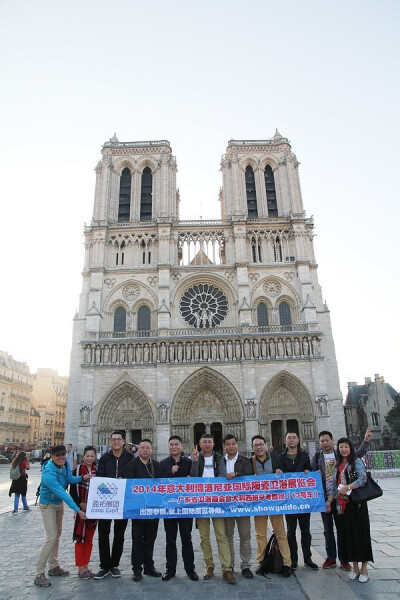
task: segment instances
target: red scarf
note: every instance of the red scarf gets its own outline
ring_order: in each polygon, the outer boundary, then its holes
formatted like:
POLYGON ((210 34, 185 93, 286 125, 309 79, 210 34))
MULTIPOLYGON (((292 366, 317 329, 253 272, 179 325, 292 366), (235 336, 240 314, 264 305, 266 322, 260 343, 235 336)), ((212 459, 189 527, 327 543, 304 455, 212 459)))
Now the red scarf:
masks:
MULTIPOLYGON (((338 502, 339 508, 338 513, 340 514, 344 514, 349 499, 347 495, 344 496, 338 493, 338 502)), ((347 484, 345 477, 344 470, 347 465, 347 463, 344 465, 342 462, 339 467, 337 479, 337 481, 338 487, 342 482, 343 486, 347 484)))
MULTIPOLYGON (((97 525, 97 520, 82 520, 78 514, 76 514, 73 535, 73 540, 77 543, 83 543, 85 538, 85 533, 86 529, 94 529, 97 525)), ((79 500, 78 505, 82 502, 87 503, 90 480, 86 481, 81 482, 76 484, 76 487, 79 500)), ((83 476, 89 473, 89 471, 85 464, 77 465, 76 474, 78 476, 83 476)), ((97 470, 95 465, 93 463, 90 473, 94 476, 96 476, 97 470)))

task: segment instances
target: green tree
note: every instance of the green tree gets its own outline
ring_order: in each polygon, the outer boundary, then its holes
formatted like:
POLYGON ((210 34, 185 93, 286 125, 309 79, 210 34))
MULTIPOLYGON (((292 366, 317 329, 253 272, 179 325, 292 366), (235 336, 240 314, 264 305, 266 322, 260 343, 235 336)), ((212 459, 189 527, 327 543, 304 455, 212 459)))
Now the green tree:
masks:
POLYGON ((400 436, 400 395, 398 394, 395 399, 395 404, 388 413, 385 418, 390 427, 395 431, 398 436, 400 436))

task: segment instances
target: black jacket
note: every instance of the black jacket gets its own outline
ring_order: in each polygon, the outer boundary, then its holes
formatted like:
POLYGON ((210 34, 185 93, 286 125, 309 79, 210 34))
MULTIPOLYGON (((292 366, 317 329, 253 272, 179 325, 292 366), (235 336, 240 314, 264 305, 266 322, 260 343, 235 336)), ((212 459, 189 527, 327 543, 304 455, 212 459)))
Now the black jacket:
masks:
POLYGON ((116 458, 113 453, 112 450, 106 453, 100 458, 97 469, 97 476, 100 477, 118 478, 121 477, 125 467, 132 460, 132 455, 128 451, 124 449, 120 457, 116 458))
POLYGON ((181 457, 178 463, 170 456, 161 461, 159 464, 160 469, 161 477, 165 477, 169 478, 176 477, 189 477, 187 476, 198 477, 198 463, 191 460, 186 456, 181 457), (179 467, 178 471, 174 475, 172 472, 172 468, 175 464, 179 467))
MULTIPOLYGON (((251 462, 248 458, 243 455, 239 454, 234 467, 234 472, 236 476, 249 475, 253 475, 253 468, 251 462)), ((224 456, 224 462, 226 467, 227 460, 224 456)))
MULTIPOLYGON (((272 452, 268 455, 267 453, 267 461, 269 457, 270 459, 271 457, 271 464, 273 473, 275 473, 277 469, 283 470, 278 454, 274 452, 272 452)), ((252 467, 253 473, 257 475, 258 474, 257 470, 253 468, 253 461, 258 462, 260 462, 254 455, 251 460, 252 462, 252 467)))
POLYGON ((308 453, 299 449, 293 461, 288 456, 286 451, 280 454, 279 458, 282 465, 282 470, 285 472, 303 472, 306 470, 311 471, 310 459, 308 453))
POLYGON ((146 465, 141 461, 140 457, 136 457, 130 461, 123 471, 122 477, 126 479, 137 479, 156 478, 161 477, 160 464, 154 460, 150 460, 146 465))

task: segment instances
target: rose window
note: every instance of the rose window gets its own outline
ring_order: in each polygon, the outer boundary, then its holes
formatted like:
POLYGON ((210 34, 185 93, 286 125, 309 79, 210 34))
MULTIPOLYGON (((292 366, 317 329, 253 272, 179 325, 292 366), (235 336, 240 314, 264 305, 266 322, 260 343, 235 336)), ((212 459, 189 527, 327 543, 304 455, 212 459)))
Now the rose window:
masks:
POLYGON ((218 326, 225 319, 228 309, 228 303, 224 294, 216 287, 210 284, 197 284, 186 291, 182 297, 180 304, 180 311, 182 316, 187 323, 193 327, 198 328, 208 328, 218 326))

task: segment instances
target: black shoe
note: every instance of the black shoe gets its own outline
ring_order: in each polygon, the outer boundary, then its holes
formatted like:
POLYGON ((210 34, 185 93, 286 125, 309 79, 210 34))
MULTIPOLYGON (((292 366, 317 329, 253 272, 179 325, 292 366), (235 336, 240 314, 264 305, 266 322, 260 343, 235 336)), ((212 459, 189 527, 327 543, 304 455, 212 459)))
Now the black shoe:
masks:
POLYGON ((94 579, 98 580, 101 579, 102 579, 107 576, 110 575, 110 571, 105 569, 100 568, 100 570, 94 575, 94 579))
POLYGON ((175 573, 169 572, 171 571, 166 571, 162 576, 162 581, 168 581, 174 577, 175 577, 175 573))
POLYGON ((199 576, 198 575, 195 571, 190 571, 192 572, 187 572, 187 576, 193 581, 197 581, 199 580, 199 576))
POLYGON ((242 571, 242 576, 248 579, 249 579, 253 578, 253 574, 251 570, 248 568, 244 568, 242 571))
POLYGON ((112 567, 110 570, 112 577, 117 578, 121 577, 121 573, 119 569, 116 567, 112 567))
POLYGON ((310 559, 311 560, 305 561, 304 560, 304 565, 310 569, 313 570, 318 570, 319 567, 310 559))
POLYGON ((144 569, 143 573, 146 575, 157 578, 162 576, 161 572, 157 571, 154 567, 149 569, 144 569))
POLYGON ((282 571, 281 576, 285 578, 290 577, 291 573, 291 567, 285 565, 282 567, 282 571))
POLYGON ((292 570, 296 570, 298 565, 298 563, 296 562, 292 562, 291 567, 292 570))
POLYGON ((139 571, 133 573, 133 580, 136 582, 140 582, 142 579, 142 573, 139 571))
POLYGON ((264 573, 261 567, 258 567, 256 570, 256 575, 263 576, 264 576, 264 573))

